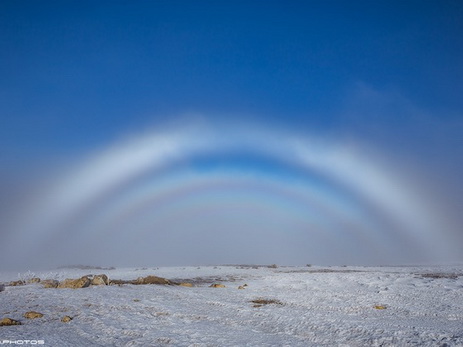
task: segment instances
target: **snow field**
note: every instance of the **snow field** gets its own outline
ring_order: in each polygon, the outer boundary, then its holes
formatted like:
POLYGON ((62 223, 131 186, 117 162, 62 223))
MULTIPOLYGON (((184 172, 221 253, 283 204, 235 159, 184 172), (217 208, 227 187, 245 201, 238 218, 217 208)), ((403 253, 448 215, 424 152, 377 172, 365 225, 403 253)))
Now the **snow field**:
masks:
MULTIPOLYGON (((112 279, 133 279, 140 276, 153 275, 197 283, 194 288, 158 285, 93 286, 81 289, 46 289, 36 284, 6 288, 0 295, 0 318, 8 317, 22 321, 23 325, 18 326, 0 327, 0 339, 42 339, 50 346, 269 346, 396 346, 406 345, 429 346, 463 346, 463 276, 452 278, 429 278, 420 276, 425 273, 463 273, 463 267, 407 268, 357 268, 281 267, 274 269, 261 267, 257 269, 227 266, 203 267, 99 270, 62 270, 52 274, 56 279, 75 278, 91 273, 105 273, 112 279), (269 304, 256 307, 251 301, 259 298, 279 300, 282 304, 269 304), (44 318, 28 320, 21 316, 30 309, 44 314, 44 318), (60 320, 65 314, 74 318, 71 322, 63 324, 60 320), (224 283, 227 288, 209 288, 210 283, 224 283), (245 290, 237 290, 238 285, 248 284, 245 290), (376 310, 376 305, 386 306, 376 310)), ((17 279, 10 274, 0 274, 1 282, 17 279)), ((34 274, 40 277, 50 273, 34 274)))

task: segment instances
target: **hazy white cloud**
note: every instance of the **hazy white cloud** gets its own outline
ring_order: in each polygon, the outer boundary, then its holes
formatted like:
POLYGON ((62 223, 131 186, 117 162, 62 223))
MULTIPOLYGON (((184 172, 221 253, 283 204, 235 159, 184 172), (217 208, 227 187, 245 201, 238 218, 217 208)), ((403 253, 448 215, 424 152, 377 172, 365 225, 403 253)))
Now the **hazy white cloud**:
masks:
MULTIPOLYGON (((441 219, 430 199, 422 199, 428 192, 417 189, 397 167, 351 142, 320 140, 295 133, 250 125, 217 124, 209 126, 202 124, 143 132, 92 154, 87 159, 75 165, 52 184, 26 208, 19 211, 10 232, 7 245, 2 248, 2 258, 5 263, 12 257, 19 246, 31 257, 22 257, 22 266, 69 263, 90 261, 121 265, 137 265, 142 263, 237 262, 240 256, 250 262, 280 262, 370 263, 444 259, 455 254, 449 234, 441 231, 452 223, 441 219), (297 166, 303 169, 308 179, 299 182, 290 176, 277 177, 264 170, 251 174, 244 168, 221 172, 197 172, 187 164, 200 156, 226 157, 232 152, 251 153, 273 158, 277 165, 297 166), (309 179, 315 172, 327 180, 322 185, 309 179), (124 254, 124 247, 135 255, 124 254), (50 259, 49 251, 56 255, 50 259)), ((19 266, 17 259, 9 266, 19 266)))

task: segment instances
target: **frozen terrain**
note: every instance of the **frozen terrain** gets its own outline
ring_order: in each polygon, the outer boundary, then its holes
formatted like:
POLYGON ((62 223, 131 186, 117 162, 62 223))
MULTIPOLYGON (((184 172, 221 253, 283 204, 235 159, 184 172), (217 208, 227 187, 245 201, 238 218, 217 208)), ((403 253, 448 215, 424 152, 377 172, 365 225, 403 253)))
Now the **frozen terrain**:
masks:
MULTIPOLYGON (((0 327, 0 340, 43 340, 47 346, 160 346, 164 345, 185 346, 400 346, 408 345, 431 346, 463 346, 463 266, 419 267, 268 267, 211 266, 203 267, 96 270, 65 269, 31 274, 19 274, 24 277, 35 275, 42 278, 77 278, 84 275, 105 273, 112 279, 134 279, 141 276, 154 275, 183 282, 194 283, 194 287, 162 285, 135 285, 131 284, 87 287, 80 289, 43 288, 42 284, 29 284, 21 286, 7 286, 0 294, 0 319, 7 317, 21 321, 22 325, 0 327), (37 319, 24 319, 23 314, 31 310, 41 312, 45 316, 37 319), (275 300, 275 303, 256 305, 254 299, 275 300), (60 321, 65 314, 74 318, 69 324, 60 321), (224 284, 226 288, 209 288, 214 283, 224 284), (248 284, 244 290, 238 290, 238 286, 248 284)), ((18 279, 18 274, 1 273, 0 282, 5 283, 18 279)))

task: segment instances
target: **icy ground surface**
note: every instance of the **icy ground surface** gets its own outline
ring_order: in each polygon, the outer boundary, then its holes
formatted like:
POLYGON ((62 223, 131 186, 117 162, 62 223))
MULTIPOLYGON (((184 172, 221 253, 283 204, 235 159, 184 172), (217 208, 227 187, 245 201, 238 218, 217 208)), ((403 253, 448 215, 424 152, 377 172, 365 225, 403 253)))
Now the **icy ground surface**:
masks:
MULTIPOLYGON (((274 269, 262 267, 256 269, 231 266, 204 267, 96 270, 58 270, 34 274, 42 278, 77 278, 83 275, 105 273, 112 279, 134 279, 140 276, 154 275, 171 279, 179 279, 196 283, 194 288, 159 285, 132 285, 96 286, 80 289, 45 289, 39 283, 15 287, 8 286, 0 294, 0 319, 7 317, 22 321, 23 325, 0 327, 0 340, 43 339, 48 346, 160 346, 164 345, 183 346, 402 346, 406 345, 429 346, 463 346, 463 266, 429 267, 281 267, 274 269), (269 304, 257 307, 250 301, 259 298, 279 300, 282 304, 269 304), (30 309, 45 314, 42 318, 27 320, 22 315, 30 309), (73 320, 66 324, 59 320, 65 315, 73 316, 73 320), (227 288, 209 288, 211 283, 223 283, 227 288), (238 291, 237 286, 247 283, 246 289, 238 291), (377 310, 376 305, 387 306, 377 310), (422 274, 434 274, 428 278, 422 274)), ((0 273, 0 283, 18 279, 18 274, 0 273)))

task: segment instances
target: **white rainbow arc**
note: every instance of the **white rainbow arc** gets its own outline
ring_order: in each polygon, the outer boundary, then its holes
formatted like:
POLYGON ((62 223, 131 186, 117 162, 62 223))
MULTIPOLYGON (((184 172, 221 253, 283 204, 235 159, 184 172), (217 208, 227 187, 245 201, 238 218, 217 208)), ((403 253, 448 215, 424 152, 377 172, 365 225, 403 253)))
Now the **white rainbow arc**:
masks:
MULTIPOLYGON (((27 213, 29 222, 23 223, 18 227, 17 235, 29 235, 29 248, 45 239, 67 232, 61 229, 72 225, 72 231, 82 237, 92 238, 92 234, 110 235, 110 230, 123 219, 126 226, 143 220, 140 234, 146 233, 147 226, 156 222, 148 206, 161 207, 167 198, 170 202, 170 214, 176 214, 172 203, 178 208, 183 201, 191 201, 195 196, 210 199, 218 198, 211 191, 219 190, 236 203, 240 197, 231 195, 233 190, 243 192, 255 190, 255 196, 268 196, 258 201, 254 201, 255 205, 271 203, 270 195, 279 200, 271 207, 277 209, 284 202, 292 201, 290 210, 303 216, 320 230, 340 234, 343 223, 352 223, 364 239, 380 249, 383 245, 377 243, 383 242, 392 231, 386 229, 396 226, 403 237, 416 242, 416 246, 429 255, 441 252, 435 244, 438 222, 432 218, 429 209, 415 194, 408 182, 401 180, 395 172, 386 172, 380 164, 356 148, 320 141, 283 132, 260 128, 227 125, 223 128, 201 126, 165 131, 154 131, 137 136, 103 150, 80 164, 77 168, 51 187, 47 196, 41 199, 40 206, 32 205, 27 213), (178 172, 177 163, 204 155, 226 155, 232 151, 251 152, 273 158, 280 163, 301 167, 309 173, 315 171, 347 189, 342 193, 338 193, 337 188, 321 189, 314 184, 274 178, 271 174, 234 171, 200 173, 189 170, 178 172), (370 204, 382 215, 393 221, 384 227, 377 218, 364 214, 369 208, 359 212, 355 205, 361 200, 366 205, 370 204), (356 198, 346 196, 346 191, 353 192, 356 198)), ((200 200, 185 206, 201 205, 200 200)))

